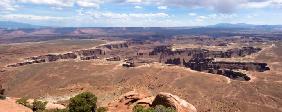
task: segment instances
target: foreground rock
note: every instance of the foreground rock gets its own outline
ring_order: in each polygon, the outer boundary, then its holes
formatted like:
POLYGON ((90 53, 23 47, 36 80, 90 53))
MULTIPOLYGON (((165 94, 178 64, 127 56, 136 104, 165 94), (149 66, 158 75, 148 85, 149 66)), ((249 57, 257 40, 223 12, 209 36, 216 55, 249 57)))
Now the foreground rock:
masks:
POLYGON ((153 108, 154 107, 158 105, 163 105, 167 107, 171 107, 175 108, 177 112, 195 112, 197 111, 195 107, 193 105, 182 99, 177 96, 173 95, 169 93, 164 93, 162 92, 158 94, 152 103, 153 108))
POLYGON ((4 100, 0 100, 0 112, 32 112, 32 110, 22 105, 16 103, 16 100, 11 98, 8 98, 4 100))
POLYGON ((182 99, 177 96, 173 95, 169 93, 164 93, 162 92, 158 94, 155 96, 151 96, 138 93, 134 91, 131 91, 121 96, 117 101, 113 102, 108 105, 109 112, 131 112, 134 106, 139 105, 141 105, 145 107, 154 107, 158 105, 162 105, 166 107, 171 107, 175 109, 176 111, 177 112, 195 112, 197 111, 195 107, 193 105, 182 99))

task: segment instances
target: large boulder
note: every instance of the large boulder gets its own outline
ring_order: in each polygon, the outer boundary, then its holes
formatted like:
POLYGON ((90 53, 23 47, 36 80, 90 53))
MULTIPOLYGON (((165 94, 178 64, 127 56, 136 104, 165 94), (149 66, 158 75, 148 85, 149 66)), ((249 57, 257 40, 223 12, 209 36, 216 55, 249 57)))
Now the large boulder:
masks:
POLYGON ((166 107, 170 107, 174 108, 177 112, 195 112, 197 111, 195 107, 186 101, 182 99, 181 99, 177 96, 173 95, 169 93, 160 93, 156 96, 150 96, 145 94, 141 94, 135 91, 131 91, 123 95, 117 100, 113 102, 108 105, 109 112, 131 112, 134 106, 139 105, 141 105, 145 107, 154 107, 158 105, 162 105, 166 107))
POLYGON ((132 92, 129 92, 123 95, 117 100, 113 102, 108 105, 108 111, 111 112, 131 112, 132 110, 132 109, 136 103, 138 101, 142 99, 146 98, 146 95, 140 94, 135 91, 130 91, 132 92))
POLYGON ((163 105, 163 106, 175 108, 176 111, 179 112, 195 112, 197 111, 195 107, 193 105, 182 99, 177 96, 173 95, 169 93, 164 93, 162 92, 158 94, 152 103, 152 107, 154 107, 158 105, 163 105))

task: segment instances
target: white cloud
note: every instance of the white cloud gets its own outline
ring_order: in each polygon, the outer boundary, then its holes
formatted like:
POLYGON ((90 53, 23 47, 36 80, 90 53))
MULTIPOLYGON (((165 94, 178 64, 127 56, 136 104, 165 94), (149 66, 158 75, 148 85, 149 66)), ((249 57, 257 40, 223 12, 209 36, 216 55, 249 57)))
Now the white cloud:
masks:
POLYGON ((73 7, 75 4, 81 7, 92 8, 99 8, 100 4, 103 3, 103 0, 17 0, 19 4, 20 3, 28 3, 40 5, 48 5, 52 6, 65 7, 73 7))
POLYGON ((148 4, 158 6, 158 9, 167 9, 167 6, 179 7, 194 8, 200 7, 202 8, 211 9, 216 11, 220 13, 232 13, 238 9, 242 8, 258 8, 273 7, 277 7, 281 8, 282 4, 282 0, 1 0, 0 5, 1 10, 15 10, 16 8, 15 6, 19 4, 20 3, 35 4, 42 5, 49 5, 53 7, 55 6, 58 7, 72 7, 76 6, 88 8, 99 8, 101 4, 106 3, 116 3, 133 4, 137 4, 141 7, 144 4, 148 4))
MULTIPOLYGON (((93 12, 91 13, 87 12, 89 15, 96 19, 153 19, 168 18, 169 16, 168 14, 164 13, 121 13, 105 12, 93 12)), ((86 13, 85 15, 87 15, 86 13)))
POLYGON ((151 26, 169 26, 173 25, 170 19, 170 15, 165 13, 123 13, 111 12, 95 11, 83 10, 83 9, 78 11, 80 14, 78 18, 76 19, 81 19, 78 21, 83 23, 81 24, 85 24, 85 22, 88 22, 87 25, 91 25, 96 26, 94 25, 105 26, 122 26, 120 27, 127 26, 144 26, 142 27, 151 26))
POLYGON ((1 0, 0 3, 0 12, 3 12, 1 11, 5 12, 12 11, 16 10, 17 5, 14 5, 14 1, 10 0, 1 0))
POLYGON ((274 7, 278 7, 276 6, 281 7, 282 5, 282 0, 265 0, 261 2, 250 2, 243 4, 241 4, 241 7, 246 8, 259 8, 274 7))
POLYGON ((101 1, 97 0, 98 1, 84 0, 77 0, 76 2, 78 6, 85 7, 97 8, 101 7, 100 6, 101 1))
MULTIPOLYGON (((237 14, 210 14, 208 15, 203 16, 203 15, 196 16, 194 21, 197 22, 207 22, 207 24, 209 24, 208 22, 210 21, 225 22, 231 22, 231 20, 237 20, 238 16, 237 14)), ((244 18, 246 17, 241 17, 244 18)))
POLYGON ((196 16, 198 14, 194 13, 190 13, 187 15, 192 16, 196 16))
MULTIPOLYGON (((124 2, 125 0, 109 0, 112 1, 119 1, 119 3, 123 3, 122 2, 126 3, 130 2, 129 3, 149 4, 161 6, 170 6, 177 7, 196 8, 202 8, 211 9, 220 13, 232 13, 237 10, 239 10, 243 7, 252 8, 258 8, 273 7, 277 7, 277 6, 281 8, 282 4, 282 0, 127 0, 124 2)), ((160 9, 165 9, 165 7, 157 7, 160 9)))
POLYGON ((61 17, 47 16, 29 15, 31 14, 6 14, 8 15, 3 15, 0 17, 1 19, 10 20, 17 20, 30 21, 34 21, 32 20, 37 21, 42 21, 57 20, 61 20, 66 19, 65 17, 61 17))
POLYGON ((163 10, 167 9, 167 6, 158 6, 158 9, 163 10))
POLYGON ((197 16, 195 20, 196 22, 200 22, 204 21, 209 17, 203 16, 197 16))
POLYGON ((138 9, 142 9, 144 8, 140 6, 136 6, 133 8, 138 9))
POLYGON ((141 0, 126 0, 126 2, 131 3, 141 3, 143 1, 141 0))
POLYGON ((23 3, 29 3, 41 5, 48 5, 57 6, 70 7, 74 5, 74 0, 17 0, 18 2, 23 3))

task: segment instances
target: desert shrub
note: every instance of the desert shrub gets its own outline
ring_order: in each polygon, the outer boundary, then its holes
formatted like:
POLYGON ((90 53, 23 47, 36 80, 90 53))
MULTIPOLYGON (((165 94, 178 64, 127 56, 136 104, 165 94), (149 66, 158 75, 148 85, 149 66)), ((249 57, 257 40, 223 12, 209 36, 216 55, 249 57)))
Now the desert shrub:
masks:
POLYGON ((156 107, 152 108, 153 107, 147 108, 146 108, 140 105, 136 105, 135 107, 134 105, 133 112, 176 112, 176 110, 170 107, 166 107, 162 105, 157 105, 156 107))
POLYGON ((162 105, 158 105, 154 108, 155 112, 176 112, 176 110, 175 109, 170 107, 166 107, 162 105))
POLYGON ((136 105, 135 107, 134 105, 133 112, 157 112, 152 108, 146 108, 140 105, 136 105))
POLYGON ((68 112, 68 109, 48 109, 50 110, 46 110, 43 112, 68 112))
POLYGON ((93 94, 89 92, 85 92, 80 94, 79 94, 74 97, 70 99, 69 110, 71 112, 95 112, 96 108, 97 97, 93 94))
POLYGON ((107 112, 108 109, 105 107, 99 107, 98 109, 97 107, 97 112, 107 112))
POLYGON ((142 112, 144 108, 143 106, 139 105, 135 105, 133 109, 133 112, 142 112))
POLYGON ((20 104, 26 107, 31 108, 31 106, 27 100, 29 99, 24 97, 22 98, 21 98, 17 100, 16 99, 16 103, 20 104))
POLYGON ((45 110, 47 103, 47 102, 40 101, 36 100, 34 100, 33 104, 32 102, 33 106, 32 104, 32 110, 35 112, 43 112, 45 110))
POLYGON ((0 95, 0 100, 5 100, 6 98, 6 96, 4 95, 0 95))

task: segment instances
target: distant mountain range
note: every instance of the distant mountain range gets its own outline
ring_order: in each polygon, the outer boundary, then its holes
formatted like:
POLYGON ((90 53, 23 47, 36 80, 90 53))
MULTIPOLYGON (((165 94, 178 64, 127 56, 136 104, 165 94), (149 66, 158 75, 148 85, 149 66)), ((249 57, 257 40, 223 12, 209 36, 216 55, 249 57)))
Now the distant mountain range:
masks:
POLYGON ((32 28, 30 29, 35 28, 44 28, 44 26, 33 25, 31 24, 17 22, 7 21, 0 21, 0 28, 7 29, 23 29, 32 28))
MULTIPOLYGON (((267 30, 277 29, 281 30, 282 29, 282 25, 257 25, 242 23, 230 24, 232 23, 220 23, 213 25, 205 26, 205 28, 236 28, 253 29, 269 29, 267 30)), ((0 28, 5 29, 27 29, 44 28, 49 28, 51 27, 44 26, 34 25, 26 23, 17 22, 9 21, 0 21, 0 28)), ((198 27, 176 27, 176 29, 180 29, 193 28, 201 28, 200 26, 198 27)))
POLYGON ((230 23, 218 23, 220 24, 212 25, 211 25, 207 27, 220 28, 248 28, 256 26, 256 25, 249 24, 243 23, 232 24, 230 23))
POLYGON ((266 29, 271 29, 282 28, 282 25, 257 25, 242 23, 230 24, 232 23, 219 23, 219 24, 207 26, 207 27, 212 28, 246 28, 251 29, 249 28, 253 29, 257 29, 257 28, 261 29, 265 28, 266 29))

